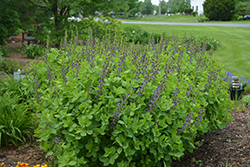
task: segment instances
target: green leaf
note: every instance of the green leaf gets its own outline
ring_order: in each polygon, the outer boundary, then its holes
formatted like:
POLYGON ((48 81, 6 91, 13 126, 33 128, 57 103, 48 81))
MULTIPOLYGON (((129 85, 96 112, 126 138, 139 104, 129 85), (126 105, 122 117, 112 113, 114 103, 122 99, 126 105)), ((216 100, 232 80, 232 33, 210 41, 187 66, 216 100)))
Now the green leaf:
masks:
POLYGON ((133 156, 135 154, 136 150, 132 148, 128 147, 125 149, 124 148, 125 155, 128 156, 133 156))
POLYGON ((120 154, 122 151, 122 147, 120 147, 117 149, 117 153, 120 154))
POLYGON ((74 161, 71 161, 67 164, 73 166, 78 162, 74 161))
POLYGON ((110 164, 114 164, 115 160, 120 156, 116 153, 110 158, 109 162, 110 164))
POLYGON ((117 87, 113 87, 114 91, 117 95, 119 95, 123 94, 123 95, 128 93, 127 90, 121 87, 115 88, 117 87))

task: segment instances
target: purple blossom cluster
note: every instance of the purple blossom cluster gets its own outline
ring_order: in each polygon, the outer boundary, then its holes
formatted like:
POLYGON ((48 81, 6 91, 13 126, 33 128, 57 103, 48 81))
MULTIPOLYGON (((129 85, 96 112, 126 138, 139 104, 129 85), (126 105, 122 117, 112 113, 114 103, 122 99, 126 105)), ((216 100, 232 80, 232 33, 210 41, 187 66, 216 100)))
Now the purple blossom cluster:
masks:
POLYGON ((119 115, 124 108, 125 106, 125 101, 128 99, 129 93, 127 97, 127 95, 124 95, 124 100, 122 99, 120 99, 120 103, 118 103, 118 105, 116 109, 116 111, 114 111, 114 113, 111 124, 112 124, 111 128, 113 128, 114 125, 115 127, 118 121, 119 121, 120 117, 119 115))
POLYGON ((202 107, 201 111, 200 109, 199 115, 195 118, 196 122, 192 123, 196 126, 201 124, 200 123, 202 122, 204 116, 205 116, 204 112, 205 112, 204 108, 202 107))
POLYGON ((76 60, 76 61, 72 63, 72 68, 75 68, 76 70, 76 74, 75 72, 76 77, 76 79, 77 77, 79 81, 80 79, 78 77, 79 72, 81 63, 81 59, 80 59, 76 60))
POLYGON ((83 55, 83 53, 86 54, 86 59, 92 68, 94 67, 94 62, 96 55, 95 51, 96 52, 94 49, 95 47, 94 45, 92 49, 87 49, 87 47, 85 51, 84 49, 82 52, 83 55))
POLYGON ((155 93, 151 96, 150 103, 149 101, 147 108, 146 106, 146 110, 150 113, 152 112, 152 110, 156 108, 158 102, 159 102, 162 95, 161 94, 163 90, 164 88, 165 90, 165 85, 166 81, 162 81, 162 83, 158 86, 154 92, 155 93))
MULTIPOLYGON (((121 73, 124 68, 125 70, 125 66, 124 66, 127 55, 128 54, 124 54, 126 55, 120 56, 120 61, 117 62, 119 63, 117 69, 117 73, 121 73)), ((118 76, 120 76, 119 74, 118 76)))
POLYGON ((95 97, 97 101, 95 102, 99 103, 98 100, 99 96, 101 96, 103 92, 103 88, 105 80, 104 82, 104 78, 109 75, 110 72, 109 67, 111 63, 110 62, 110 57, 107 57, 105 63, 104 61, 103 69, 101 70, 102 72, 99 78, 99 84, 97 86, 97 90, 96 88, 97 93, 98 93, 95 97))
MULTIPOLYGON (((228 82, 229 89, 231 87, 232 83, 232 78, 234 75, 235 74, 231 73, 229 71, 225 73, 225 78, 222 78, 220 79, 226 82, 228 82)), ((246 80, 246 78, 242 76, 241 76, 239 80, 240 80, 240 84, 241 82, 243 89, 244 87, 249 85, 250 79, 246 80)))
POLYGON ((58 145, 62 142, 62 139, 59 137, 60 138, 56 137, 55 137, 53 141, 53 145, 54 143, 58 149, 58 145))
POLYGON ((62 65, 61 66, 62 78, 64 83, 66 84, 68 80, 67 79, 66 75, 68 71, 68 69, 64 64, 62 65))
POLYGON ((191 133, 190 127, 193 125, 196 126, 201 125, 201 123, 203 119, 203 118, 205 115, 204 116, 204 111, 205 111, 203 107, 202 108, 199 112, 199 115, 194 118, 194 120, 193 117, 194 114, 192 113, 188 113, 188 114, 184 123, 182 126, 182 128, 179 128, 177 129, 178 133, 179 134, 184 131, 187 130, 191 133), (192 120, 191 122, 192 118, 193 120, 193 123, 192 120))
POLYGON ((209 73, 207 82, 205 87, 205 91, 209 89, 210 86, 212 81, 217 81, 218 75, 217 77, 218 73, 217 71, 210 71, 209 73))
POLYGON ((178 97, 178 93, 180 93, 180 89, 178 88, 176 88, 176 92, 174 92, 173 97, 172 97, 174 105, 169 109, 171 110, 172 109, 176 109, 176 107, 179 102, 178 97))

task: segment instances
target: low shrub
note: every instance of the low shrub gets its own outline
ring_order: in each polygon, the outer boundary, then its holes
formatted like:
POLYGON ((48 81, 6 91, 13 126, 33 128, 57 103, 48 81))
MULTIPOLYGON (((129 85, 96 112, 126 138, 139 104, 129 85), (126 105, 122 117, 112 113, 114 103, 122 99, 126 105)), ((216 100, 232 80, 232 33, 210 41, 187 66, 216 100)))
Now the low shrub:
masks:
POLYGON ((7 57, 9 52, 9 48, 1 46, 0 47, 0 57, 7 57))
POLYGON ((193 16, 198 16, 198 12, 196 11, 191 13, 193 16))
POLYGON ((5 73, 5 77, 1 79, 0 80, 0 95, 2 95, 6 93, 10 95, 11 96, 15 96, 19 97, 19 102, 17 103, 23 103, 28 104, 32 95, 34 91, 29 89, 27 90, 25 86, 25 85, 22 80, 15 80, 10 74, 10 76, 6 74, 5 73))
POLYGON ((241 101, 243 105, 250 105, 250 96, 247 96, 243 97, 241 101))
POLYGON ((239 20, 239 14, 235 13, 232 17, 231 19, 232 21, 239 20))
POLYGON ((185 8, 187 9, 184 9, 185 14, 189 14, 190 15, 193 11, 193 9, 189 8, 185 8))
POLYGON ((24 69, 25 64, 22 64, 15 61, 12 61, 8 59, 2 59, 4 60, 0 61, 0 70, 2 70, 6 73, 8 74, 12 74, 19 69, 24 69))
POLYGON ((192 37, 189 39, 187 40, 191 40, 197 44, 201 46, 204 46, 205 44, 206 47, 207 52, 209 50, 217 50, 218 46, 219 48, 220 42, 212 37, 202 36, 204 37, 192 37))
POLYGON ((35 44, 31 44, 26 46, 24 51, 22 52, 24 53, 26 58, 30 58, 32 59, 40 57, 44 55, 46 50, 39 45, 35 44))
POLYGON ((20 105, 19 101, 20 101, 18 96, 15 96, 11 95, 7 92, 3 93, 5 94, 0 94, 0 145, 5 144, 6 146, 10 143, 14 144, 17 147, 19 142, 25 143, 27 136, 31 141, 33 138, 33 134, 29 131, 34 128, 34 125, 32 117, 28 111, 28 106, 22 103, 20 105))
POLYGON ((199 22, 206 22, 211 20, 208 18, 200 18, 196 21, 199 22))
POLYGON ((128 26, 130 27, 125 27, 122 33, 122 36, 125 37, 125 41, 130 42, 137 44, 137 43, 142 44, 148 44, 151 40, 153 38, 155 43, 158 43, 163 35, 164 37, 165 35, 166 34, 162 34, 150 33, 138 26, 128 26))
POLYGON ((24 80, 27 89, 32 88, 35 92, 33 99, 34 110, 39 121, 39 125, 35 132, 35 136, 39 138, 40 147, 46 151, 48 156, 52 157, 56 166, 120 166, 163 166, 170 166, 173 159, 180 159, 187 151, 192 152, 200 142, 194 142, 195 138, 215 129, 221 129, 227 126, 227 122, 233 119, 228 111, 232 106, 226 89, 227 83, 221 80, 221 68, 204 49, 194 44, 176 40, 172 41, 164 39, 155 44, 152 42, 148 45, 128 45, 120 39, 108 39, 104 41, 92 41, 90 37, 85 46, 67 45, 60 50, 54 49, 46 56, 45 61, 37 64, 31 64, 32 71, 29 76, 28 80, 24 80))

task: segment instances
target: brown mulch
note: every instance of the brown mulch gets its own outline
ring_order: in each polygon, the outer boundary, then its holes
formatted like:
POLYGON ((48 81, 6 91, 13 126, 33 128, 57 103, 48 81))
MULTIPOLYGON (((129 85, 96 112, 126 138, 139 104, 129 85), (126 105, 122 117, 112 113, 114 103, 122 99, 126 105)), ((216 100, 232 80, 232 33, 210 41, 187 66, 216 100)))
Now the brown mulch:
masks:
MULTIPOLYGON (((250 120, 250 106, 244 106, 242 111, 240 108, 235 111, 229 111, 233 117, 233 121, 229 123, 227 127, 221 130, 216 130, 205 135, 198 139, 205 139, 202 145, 192 153, 188 153, 183 156, 180 161, 173 161, 171 167, 235 167, 250 167, 250 125, 247 124, 250 120)), ((45 154, 43 150, 40 150, 38 141, 32 143, 24 144, 20 144, 20 149, 14 146, 0 147, 0 165, 3 161, 6 167, 15 167, 18 162, 24 162, 28 163, 32 167, 38 164, 42 164, 49 160, 45 158, 45 154)), ((9 59, 21 62, 37 61, 38 60, 27 59, 21 54, 14 51, 9 55, 9 59)), ((17 42, 15 47, 20 47, 20 43, 17 42)), ((13 47, 14 44, 10 43, 8 47, 13 47)))
POLYGON ((221 130, 215 130, 214 132, 210 132, 202 137, 204 140, 203 144, 197 149, 192 153, 189 153, 183 156, 180 161, 175 161, 172 163, 172 167, 200 167, 198 166, 207 167, 250 167, 250 127, 248 127, 248 123, 250 120, 250 115, 249 108, 244 107, 244 111, 229 111, 233 117, 233 121, 229 123, 227 127, 221 130))

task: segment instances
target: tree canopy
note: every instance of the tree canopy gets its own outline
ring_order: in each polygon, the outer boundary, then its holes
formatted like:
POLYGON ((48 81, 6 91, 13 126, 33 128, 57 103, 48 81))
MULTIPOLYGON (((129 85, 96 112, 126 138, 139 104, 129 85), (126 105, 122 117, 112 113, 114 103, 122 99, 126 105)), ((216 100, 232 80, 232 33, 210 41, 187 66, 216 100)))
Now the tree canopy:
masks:
POLYGON ((227 21, 231 20, 232 17, 235 12, 235 8, 236 0, 206 0, 203 5, 204 9, 204 15, 210 19, 211 20, 227 21))
POLYGON ((239 0, 236 4, 236 10, 238 13, 238 14, 243 16, 243 19, 245 15, 250 15, 250 0, 239 0))
POLYGON ((142 2, 141 13, 143 14, 145 14, 150 15, 148 14, 153 14, 153 11, 154 7, 151 1, 152 0, 145 0, 143 4, 142 2))
POLYGON ((164 9, 171 8, 171 11, 169 12, 173 13, 184 12, 185 8, 188 8, 190 4, 190 0, 169 0, 169 1, 165 3, 166 2, 161 2, 161 6, 162 4, 161 8, 164 9))

